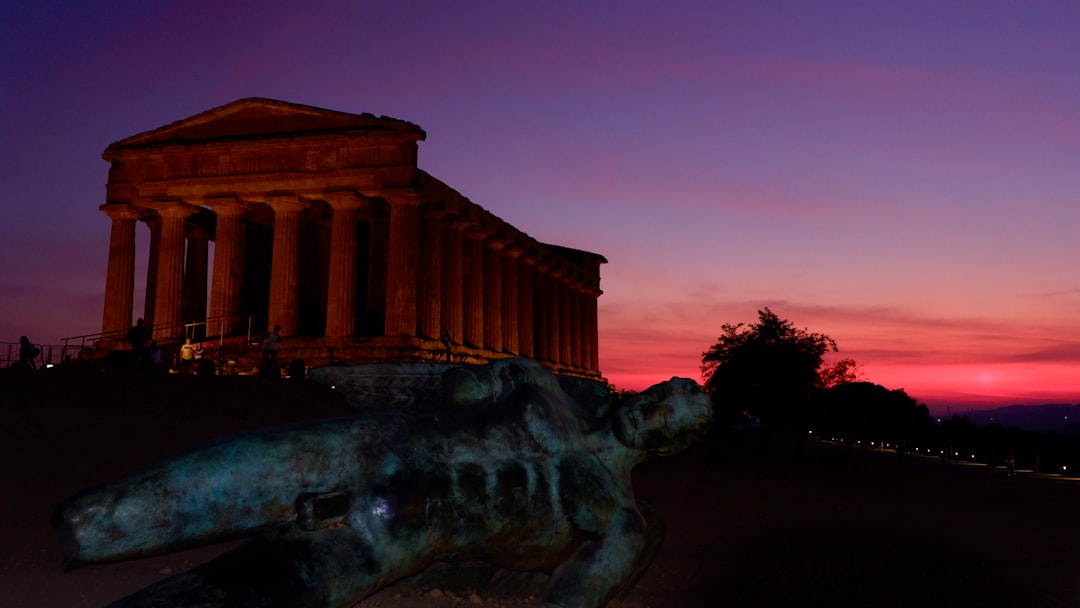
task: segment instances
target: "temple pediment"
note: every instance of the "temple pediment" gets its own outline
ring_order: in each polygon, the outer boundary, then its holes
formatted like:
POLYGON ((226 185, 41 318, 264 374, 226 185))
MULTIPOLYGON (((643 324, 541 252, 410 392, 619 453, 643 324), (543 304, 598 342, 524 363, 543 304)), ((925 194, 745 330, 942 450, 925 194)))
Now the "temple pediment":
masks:
POLYGON ((412 123, 387 117, 377 117, 371 114, 353 114, 263 98, 245 98, 198 114, 162 127, 126 138, 110 145, 108 149, 151 146, 156 145, 278 137, 335 132, 361 132, 384 133, 415 141, 423 140, 426 135, 420 127, 412 123))

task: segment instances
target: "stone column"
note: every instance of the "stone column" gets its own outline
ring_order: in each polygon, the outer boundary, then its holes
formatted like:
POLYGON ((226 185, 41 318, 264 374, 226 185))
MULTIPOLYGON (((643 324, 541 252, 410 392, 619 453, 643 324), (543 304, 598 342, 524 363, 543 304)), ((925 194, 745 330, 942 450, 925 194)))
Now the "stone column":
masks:
POLYGON ((474 226, 466 230, 465 260, 464 303, 464 340, 466 344, 479 348, 484 347, 484 253, 483 240, 488 235, 482 230, 474 226))
POLYGON ((452 343, 464 343, 464 323, 463 300, 464 271, 463 267, 464 251, 463 232, 465 225, 460 222, 454 221, 444 224, 443 238, 442 291, 442 327, 444 332, 448 333, 452 343))
POLYGON ((156 310, 156 290, 161 244, 162 219, 160 215, 155 214, 144 216, 142 221, 146 224, 150 233, 150 237, 145 287, 144 318, 145 326, 152 329, 156 310))
POLYGON ((299 224, 301 212, 307 204, 294 195, 274 195, 266 197, 266 203, 274 210, 274 228, 272 252, 269 312, 267 322, 268 330, 280 324, 282 336, 290 336, 295 334, 298 323, 299 245, 299 224))
POLYGON ((387 198, 390 205, 390 233, 387 280, 385 336, 415 336, 417 332, 417 303, 419 268, 419 236, 420 228, 419 199, 412 193, 397 193, 387 198))
POLYGON ((521 356, 535 358, 536 354, 534 346, 534 294, 536 254, 530 252, 519 258, 518 274, 519 330, 519 352, 521 356))
POLYGON ((436 208, 423 208, 421 212, 420 241, 420 254, 418 297, 419 303, 418 310, 419 332, 423 337, 437 340, 442 337, 442 322, 443 294, 442 289, 443 275, 441 267, 442 257, 442 237, 443 233, 442 222, 443 211, 436 208))
POLYGON ((483 306, 484 344, 488 349, 498 352, 503 351, 502 314, 502 256, 501 251, 506 243, 501 239, 492 236, 484 242, 484 285, 483 306))
POLYGON ((162 218, 161 237, 158 252, 156 278, 153 338, 162 343, 179 340, 183 337, 182 301, 183 283, 183 271, 185 247, 185 220, 196 210, 186 204, 176 201, 155 201, 152 205, 162 218))
POLYGON ((111 228, 102 325, 102 333, 127 331, 132 325, 134 294, 134 276, 136 245, 135 240, 135 226, 142 213, 128 204, 105 204, 98 208, 108 215, 112 222, 111 228))
POLYGON ((215 233, 215 250, 210 299, 210 320, 215 326, 215 331, 219 329, 230 335, 238 328, 242 304, 240 292, 243 276, 243 228, 241 219, 248 207, 233 197, 222 197, 205 200, 204 204, 212 209, 217 215, 215 233))
POLYGON ((569 275, 564 274, 556 283, 558 294, 559 318, 558 330, 559 352, 558 361, 565 365, 572 365, 571 344, 573 337, 571 330, 571 315, 569 275))
POLYGON ((182 297, 182 319, 185 323, 200 322, 206 320, 207 294, 209 233, 204 227, 188 222, 185 226, 185 234, 187 243, 186 258, 184 269, 184 283, 182 297))
POLYGON ((534 327, 533 341, 534 359, 546 361, 551 361, 551 348, 550 343, 548 293, 549 289, 547 272, 551 269, 551 264, 546 260, 540 260, 534 265, 533 280, 533 305, 534 327))
POLYGON ((367 302, 366 309, 369 314, 384 319, 387 299, 387 289, 389 233, 389 220, 385 217, 377 217, 373 216, 370 221, 369 270, 368 277, 367 302))
POLYGON ((325 336, 334 338, 351 337, 356 333, 357 231, 359 210, 363 208, 365 202, 352 192, 326 192, 323 197, 333 209, 330 244, 330 253, 325 336))
POLYGON ((520 323, 518 259, 525 251, 520 246, 512 245, 503 249, 502 266, 502 322, 503 336, 502 341, 505 352, 516 355, 520 354, 520 323))
POLYGON ((569 342, 570 346, 569 361, 576 368, 584 368, 584 360, 583 353, 584 339, 581 312, 581 295, 578 282, 576 281, 567 285, 567 292, 569 303, 569 329, 570 337, 569 342))
POLYGON ((560 297, 562 284, 559 279, 562 275, 562 270, 553 268, 548 271, 545 283, 545 291, 544 295, 546 311, 546 353, 549 360, 556 363, 562 362, 561 333, 562 318, 560 302, 560 297))
POLYGON ((598 351, 598 298, 600 294, 599 290, 591 289, 583 298, 583 331, 585 339, 584 353, 585 357, 585 367, 591 371, 599 372, 598 351))

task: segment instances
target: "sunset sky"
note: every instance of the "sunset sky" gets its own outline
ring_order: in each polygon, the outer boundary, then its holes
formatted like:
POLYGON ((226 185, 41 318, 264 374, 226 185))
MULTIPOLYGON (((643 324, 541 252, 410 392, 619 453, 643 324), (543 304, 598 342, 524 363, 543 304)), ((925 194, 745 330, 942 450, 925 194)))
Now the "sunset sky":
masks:
POLYGON ((39 344, 100 330, 110 222, 101 211, 108 167, 100 155, 110 143, 245 97, 266 97, 352 113, 371 112, 417 123, 429 136, 420 145, 420 167, 540 241, 602 253, 600 369, 617 387, 637 389, 675 375, 700 379, 698 364, 724 323, 753 322, 764 306, 797 325, 835 338, 842 356, 856 359, 864 379, 906 391, 939 413, 1014 403, 1080 403, 1080 2, 674 1, 332 1, 124 0, 69 2, 7 2, 0 11, 0 182, 6 191, 0 233, 0 342, 26 335, 39 344))

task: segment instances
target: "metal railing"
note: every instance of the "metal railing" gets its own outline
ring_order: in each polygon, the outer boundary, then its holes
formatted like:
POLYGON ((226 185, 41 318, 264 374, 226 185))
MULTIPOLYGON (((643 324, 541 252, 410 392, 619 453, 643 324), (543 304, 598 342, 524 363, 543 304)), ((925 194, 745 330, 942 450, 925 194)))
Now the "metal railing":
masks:
MULTIPOLYGON (((32 361, 33 367, 39 369, 56 366, 78 357, 82 348, 78 345, 44 345, 36 344, 40 352, 32 361)), ((21 358, 20 354, 21 344, 17 342, 0 342, 0 368, 9 368, 17 365, 21 358)))
POLYGON ((77 350, 92 350, 96 348, 99 342, 103 340, 112 341, 112 340, 121 341, 125 338, 126 334, 125 329, 120 331, 106 332, 62 338, 63 346, 65 349, 69 348, 77 350))
MULTIPOLYGON (((227 342, 242 342, 249 345, 261 340, 267 329, 265 315, 236 315, 209 318, 204 321, 154 326, 159 335, 173 336, 163 346, 180 342, 189 337, 193 342, 216 343, 219 348, 227 342)), ((76 360, 97 360, 105 356, 110 349, 128 350, 127 329, 62 338, 63 345, 35 344, 40 352, 32 361, 33 367, 39 369, 60 365, 76 360)), ((0 342, 0 368, 17 367, 21 357, 21 342, 0 342)), ((151 328, 147 327, 148 340, 152 334, 151 328)))
MULTIPOLYGON (((158 324, 146 327, 146 338, 151 339, 153 335, 169 336, 165 343, 181 342, 186 338, 201 342, 224 339, 244 335, 249 343, 254 333, 266 331, 266 315, 251 315, 213 316, 203 321, 186 323, 158 324), (243 326, 243 331, 236 331, 239 326, 243 326)), ((76 350, 95 349, 100 345, 106 345, 110 348, 115 348, 120 344, 127 344, 127 330, 110 331, 63 338, 63 348, 76 350)))
POLYGON ((183 323, 184 333, 184 338, 199 342, 209 342, 218 341, 219 347, 228 338, 236 338, 243 336, 246 343, 252 343, 253 335, 266 332, 267 327, 265 315, 252 315, 240 316, 227 316, 211 317, 202 322, 183 323), (236 330, 243 323, 244 329, 242 333, 236 330))

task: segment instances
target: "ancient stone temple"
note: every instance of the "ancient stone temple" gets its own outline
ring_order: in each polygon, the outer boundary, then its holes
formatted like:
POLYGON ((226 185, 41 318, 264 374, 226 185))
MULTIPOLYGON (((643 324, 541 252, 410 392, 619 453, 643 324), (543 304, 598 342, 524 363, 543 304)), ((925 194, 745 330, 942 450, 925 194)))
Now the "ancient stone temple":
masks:
POLYGON ((417 167, 417 150, 426 133, 416 125, 392 118, 350 114, 261 98, 249 97, 111 144, 102 155, 111 165, 103 211, 112 221, 102 332, 107 335, 122 334, 131 325, 134 309, 136 229, 141 222, 149 232, 144 320, 160 344, 179 341, 196 325, 211 339, 243 335, 255 323, 261 331, 280 324, 284 356, 304 357, 311 365, 328 361, 443 360, 482 362, 509 356, 530 356, 563 373, 598 378, 597 331, 600 255, 538 242, 417 167))

